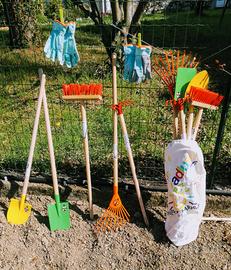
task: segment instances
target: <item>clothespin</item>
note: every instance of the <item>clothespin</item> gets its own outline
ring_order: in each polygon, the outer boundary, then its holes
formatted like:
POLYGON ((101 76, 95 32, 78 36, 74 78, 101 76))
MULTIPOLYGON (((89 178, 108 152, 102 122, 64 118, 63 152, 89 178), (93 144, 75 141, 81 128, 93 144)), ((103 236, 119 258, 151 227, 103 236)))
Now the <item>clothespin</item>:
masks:
POLYGON ((59 12, 60 22, 63 23, 64 23, 64 14, 63 10, 62 1, 59 6, 59 12))
POLYGON ((138 39, 137 43, 138 47, 141 47, 141 33, 138 33, 138 39))

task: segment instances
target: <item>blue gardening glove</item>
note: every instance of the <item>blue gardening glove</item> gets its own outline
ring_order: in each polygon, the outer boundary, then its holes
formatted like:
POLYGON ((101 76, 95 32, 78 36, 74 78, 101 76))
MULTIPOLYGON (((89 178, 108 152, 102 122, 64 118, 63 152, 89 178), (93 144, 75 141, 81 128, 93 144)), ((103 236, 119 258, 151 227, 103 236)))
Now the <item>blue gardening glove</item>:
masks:
POLYGON ((63 57, 64 37, 65 31, 66 33, 66 28, 64 25, 57 21, 54 21, 52 26, 52 30, 48 39, 46 42, 44 49, 45 54, 47 58, 51 59, 53 61, 58 60, 61 65, 63 65, 64 61, 63 57))
POLYGON ((151 79, 151 62, 150 58, 151 52, 151 47, 147 47, 142 50, 142 58, 143 68, 144 80, 148 80, 151 79))
POLYGON ((135 52, 135 59, 134 68, 132 76, 132 82, 140 83, 141 82, 144 80, 143 68, 142 59, 142 49, 138 47, 136 47, 135 52))
POLYGON ((122 76, 125 78, 123 79, 131 82, 134 65, 135 59, 135 46, 131 45, 127 45, 129 46, 124 46, 124 53, 125 57, 124 64, 124 75, 122 76))
POLYGON ((74 34, 75 34, 76 25, 75 23, 71 23, 67 25, 67 29, 64 38, 64 49, 63 53, 64 57, 64 61, 67 67, 71 68, 77 65, 78 62, 80 58, 77 50, 76 45, 74 34))

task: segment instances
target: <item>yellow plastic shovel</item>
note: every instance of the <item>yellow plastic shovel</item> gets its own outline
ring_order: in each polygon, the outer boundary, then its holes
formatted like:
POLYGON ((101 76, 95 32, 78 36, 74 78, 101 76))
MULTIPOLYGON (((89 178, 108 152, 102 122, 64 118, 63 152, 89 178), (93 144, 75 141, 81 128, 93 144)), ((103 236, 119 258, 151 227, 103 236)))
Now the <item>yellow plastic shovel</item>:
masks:
MULTIPOLYGON (((204 88, 206 89, 208 87, 209 81, 209 76, 207 71, 205 70, 203 70, 195 75, 189 83, 185 92, 185 97, 188 94, 191 88, 191 86, 194 86, 204 88)), ((189 139, 189 141, 192 137, 192 130, 194 135, 195 131, 195 127, 193 131, 192 125, 193 127, 194 110, 194 106, 190 104, 189 106, 189 110, 187 128, 187 139, 189 139)), ((199 109, 199 111, 202 110, 204 109, 199 109)), ((202 114, 202 113, 203 112, 199 113, 202 114)))
POLYGON ((32 206, 28 203, 25 202, 26 200, 27 189, 28 187, 31 169, 32 165, 33 157, 35 146, 37 134, 40 115, 42 103, 43 96, 45 89, 45 75, 43 75, 41 79, 41 82, 39 91, 39 95, 36 114, 35 119, 33 130, 32 138, 30 148, 28 160, 27 164, 26 169, 25 177, 23 187, 22 194, 20 199, 11 199, 7 213, 7 221, 11 224, 17 224, 15 225, 23 224, 27 221, 30 215, 32 206))

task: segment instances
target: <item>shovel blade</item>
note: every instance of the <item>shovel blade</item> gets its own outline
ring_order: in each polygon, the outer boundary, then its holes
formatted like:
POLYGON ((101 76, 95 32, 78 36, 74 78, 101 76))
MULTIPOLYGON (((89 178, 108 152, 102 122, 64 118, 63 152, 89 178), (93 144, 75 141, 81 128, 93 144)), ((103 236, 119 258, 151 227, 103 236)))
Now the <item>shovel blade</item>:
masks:
POLYGON ((49 220, 50 228, 51 231, 60 230, 66 230, 70 228, 70 216, 69 203, 67 202, 60 202, 62 203, 49 204, 48 207, 48 216, 49 220), (57 210, 60 209, 60 211, 57 210))
POLYGON ((21 201, 17 199, 12 199, 11 198, 10 203, 7 213, 7 219, 8 223, 17 225, 24 224, 25 224, 29 217, 31 212, 32 206, 28 203, 24 203, 24 201, 20 208, 20 205, 21 201))

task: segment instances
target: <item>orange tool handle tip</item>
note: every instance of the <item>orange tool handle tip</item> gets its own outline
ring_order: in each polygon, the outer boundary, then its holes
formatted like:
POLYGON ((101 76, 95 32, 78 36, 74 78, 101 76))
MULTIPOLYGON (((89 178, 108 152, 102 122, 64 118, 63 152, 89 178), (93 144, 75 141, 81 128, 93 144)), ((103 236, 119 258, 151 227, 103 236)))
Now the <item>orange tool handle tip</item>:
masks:
POLYGON ((118 186, 114 185, 113 188, 113 194, 118 194, 118 186))

